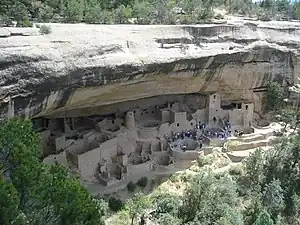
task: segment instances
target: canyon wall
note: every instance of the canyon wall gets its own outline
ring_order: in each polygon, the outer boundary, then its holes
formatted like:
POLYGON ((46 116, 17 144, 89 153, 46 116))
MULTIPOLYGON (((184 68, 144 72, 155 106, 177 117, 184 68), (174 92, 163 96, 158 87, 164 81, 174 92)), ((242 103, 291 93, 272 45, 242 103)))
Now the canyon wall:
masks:
POLYGON ((112 110, 113 104, 159 96, 194 93, 206 94, 218 91, 224 99, 232 100, 243 99, 247 102, 255 102, 255 111, 260 112, 261 108, 261 98, 267 83, 271 80, 275 80, 293 87, 299 83, 298 79, 300 69, 299 64, 300 24, 291 22, 251 22, 236 20, 221 24, 181 26, 106 25, 62 24, 49 24, 52 28, 52 33, 48 35, 39 35, 37 28, 24 29, 12 28, 0 28, 0 112, 1 118, 7 116, 10 98, 14 104, 14 114, 31 118, 42 116, 46 117, 85 116, 106 113, 112 110))

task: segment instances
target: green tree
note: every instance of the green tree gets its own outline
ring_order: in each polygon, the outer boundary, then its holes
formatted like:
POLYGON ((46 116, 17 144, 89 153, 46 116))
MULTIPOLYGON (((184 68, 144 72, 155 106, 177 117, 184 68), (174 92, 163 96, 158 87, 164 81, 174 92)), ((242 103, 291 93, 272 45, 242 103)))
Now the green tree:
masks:
POLYGON ((125 206, 129 213, 130 218, 131 222, 131 225, 133 225, 135 220, 139 217, 137 216, 143 216, 147 210, 148 209, 151 207, 152 200, 147 196, 146 196, 141 193, 137 193, 127 202, 126 206, 125 206))
POLYGON ((20 202, 19 196, 17 191, 13 185, 7 181, 5 181, 0 175, 0 224, 6 225, 10 225, 16 223, 16 217, 17 219, 20 214, 19 206, 20 202))
POLYGON ((277 110, 280 108, 281 108, 284 97, 284 92, 281 86, 278 82, 269 82, 267 86, 267 102, 266 109, 269 111, 277 110))
MULTIPOLYGON (((43 224, 48 225, 56 224, 60 225, 80 225, 78 224, 95 225, 103 224, 102 217, 104 211, 98 201, 93 200, 85 188, 69 173, 67 169, 59 165, 47 166, 40 162, 41 150, 39 136, 33 132, 30 120, 14 119, 1 122, 0 127, 0 169, 3 177, 11 182, 17 192, 19 209, 30 224, 37 225, 43 224)), ((8 190, 10 187, 11 197, 11 212, 14 216, 16 212, 14 203, 16 195, 13 191, 13 187, 1 183, 2 196, 3 194, 3 189, 8 190)), ((4 195, 1 199, 7 201, 4 195)))
POLYGON ((150 24, 153 18, 154 9, 153 5, 149 2, 148 1, 144 1, 136 0, 133 6, 132 16, 137 19, 137 23, 140 24, 150 24))
MULTIPOLYGON (((205 170, 200 172, 191 182, 188 186, 184 194, 183 199, 183 204, 180 210, 180 216, 183 220, 186 223, 190 221, 199 221, 200 223, 207 224, 215 223, 222 217, 227 217, 228 213, 240 214, 236 208, 238 203, 236 188, 236 184, 230 177, 226 176, 219 178, 210 171, 205 170)), ((230 221, 237 225, 234 221, 230 221)), ((241 218, 241 215, 238 216, 241 218)))
POLYGON ((25 5, 22 3, 18 1, 16 1, 14 5, 9 9, 7 13, 9 17, 10 17, 14 18, 17 22, 19 24, 26 19, 28 19, 28 15, 29 13, 25 5))
POLYGON ((274 180, 269 184, 267 184, 263 191, 262 200, 265 207, 268 211, 269 212, 271 213, 272 217, 276 219, 277 215, 284 209, 284 197, 283 190, 280 185, 281 185, 280 181, 278 180, 274 180))
POLYGON ((121 24, 128 23, 128 19, 131 18, 132 12, 132 10, 130 6, 128 6, 120 5, 119 7, 115 9, 113 14, 114 16, 114 22, 117 24, 121 24))
POLYGON ((66 5, 64 9, 63 10, 64 17, 67 23, 68 22, 81 22, 83 19, 84 4, 83 0, 68 0, 66 5))
POLYGON ((253 225, 274 225, 274 221, 271 218, 271 217, 267 211, 262 211, 259 215, 257 219, 253 225))
POLYGON ((281 109, 279 113, 280 118, 283 123, 284 123, 284 128, 282 129, 286 130, 286 128, 290 123, 290 125, 294 125, 295 127, 296 117, 295 119, 296 114, 295 110, 292 108, 287 107, 282 109, 281 109))

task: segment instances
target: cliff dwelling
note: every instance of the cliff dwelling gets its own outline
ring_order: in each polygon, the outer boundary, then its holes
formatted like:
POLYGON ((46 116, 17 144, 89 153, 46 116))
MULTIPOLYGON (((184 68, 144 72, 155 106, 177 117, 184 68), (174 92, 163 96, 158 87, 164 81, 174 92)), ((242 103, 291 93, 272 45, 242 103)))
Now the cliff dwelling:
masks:
POLYGON ((197 94, 168 96, 143 99, 144 104, 139 104, 139 100, 113 106, 116 111, 112 114, 95 115, 83 117, 49 118, 35 118, 33 121, 35 129, 40 132, 45 156, 44 163, 60 163, 70 167, 79 172, 83 180, 97 182, 105 186, 109 186, 125 180, 129 180, 139 174, 148 173, 155 170, 172 168, 181 161, 193 161, 210 149, 227 141, 230 136, 237 136, 250 130, 254 112, 254 103, 246 103, 241 100, 227 103, 235 107, 229 108, 222 107, 222 98, 218 92, 206 95, 197 94))
MULTIPOLYGON (((53 34, 43 37, 25 34, 21 36, 13 35, 14 28, 9 28, 11 35, 0 40, 3 52, 3 65, 0 69, 3 78, 1 87, 0 118, 10 118, 16 116, 32 119, 35 129, 41 136, 45 164, 57 163, 65 165, 78 172, 84 181, 96 183, 108 187, 125 183, 141 174, 150 174, 159 171, 173 171, 184 168, 192 161, 203 155, 209 154, 216 148, 222 148, 234 138, 239 141, 245 138, 245 145, 233 148, 239 150, 250 147, 269 145, 267 138, 272 134, 269 121, 263 122, 263 99, 268 81, 277 81, 282 86, 296 87, 299 82, 299 55, 296 43, 299 39, 297 31, 294 35, 282 35, 286 32, 277 25, 255 22, 255 31, 249 26, 249 22, 238 21, 226 24, 178 26, 106 26, 53 24, 53 34)), ((291 104, 298 105, 299 98, 298 94, 290 99, 291 104)), ((241 159, 228 153, 233 160, 241 159)))

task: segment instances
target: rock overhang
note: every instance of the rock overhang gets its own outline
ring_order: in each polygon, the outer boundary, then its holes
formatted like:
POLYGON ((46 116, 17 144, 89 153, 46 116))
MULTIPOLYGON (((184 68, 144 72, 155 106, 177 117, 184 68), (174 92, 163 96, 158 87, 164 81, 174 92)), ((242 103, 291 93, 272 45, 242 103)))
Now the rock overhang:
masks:
POLYGON ((120 26, 66 25, 57 24, 52 26, 53 33, 46 36, 33 36, 19 37, 15 36, 0 39, 2 50, 0 54, 0 69, 1 85, 0 90, 1 114, 6 115, 8 98, 14 99, 16 115, 37 116, 66 116, 70 112, 78 110, 74 115, 84 111, 84 116, 96 111, 100 106, 131 100, 163 95, 194 93, 206 93, 216 91, 225 93, 233 98, 237 96, 252 101, 258 98, 251 90, 267 85, 268 80, 275 79, 281 81, 287 78, 292 83, 297 83, 299 70, 298 55, 295 45, 298 34, 296 28, 294 36, 284 40, 281 33, 285 33, 281 30, 261 28, 257 25, 254 31, 245 25, 168 26, 120 26), (201 39, 200 44, 173 43, 165 48, 155 41, 158 39, 169 40, 173 39, 201 39), (187 45, 188 49, 182 49, 182 45, 187 45), (278 35, 272 38, 275 31, 278 35), (288 46, 291 41, 293 46, 288 46))

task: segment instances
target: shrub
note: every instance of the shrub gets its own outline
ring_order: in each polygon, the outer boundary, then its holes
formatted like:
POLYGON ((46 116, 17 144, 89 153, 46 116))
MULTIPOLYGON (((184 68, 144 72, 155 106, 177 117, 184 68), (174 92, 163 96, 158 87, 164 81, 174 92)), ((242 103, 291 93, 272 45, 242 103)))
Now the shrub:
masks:
POLYGON ((205 156, 203 157, 204 156, 200 157, 197 159, 197 163, 199 167, 202 167, 206 165, 211 165, 213 163, 213 159, 210 157, 205 156))
POLYGON ((39 24, 35 24, 36 29, 37 28, 40 28, 41 26, 39 24))
POLYGON ((174 174, 170 176, 169 179, 172 183, 175 183, 180 181, 180 176, 179 178, 178 174, 174 174))
POLYGON ((116 212, 121 210, 124 206, 124 204, 121 200, 114 197, 110 197, 108 203, 109 207, 111 210, 116 212))
POLYGON ((141 178, 137 181, 137 185, 143 188, 147 186, 148 182, 148 178, 147 177, 143 177, 141 178))
POLYGON ((131 181, 127 184, 127 190, 130 192, 134 192, 136 188, 136 184, 131 181))
POLYGON ((46 25, 42 25, 41 27, 40 25, 40 33, 43 34, 50 34, 52 32, 51 27, 46 25))
POLYGON ((242 173, 242 167, 240 166, 232 166, 231 168, 230 166, 229 173, 230 175, 235 176, 243 174, 242 173))
POLYGON ((17 27, 33 27, 33 23, 28 20, 29 19, 24 19, 23 21, 19 21, 17 24, 17 27))

